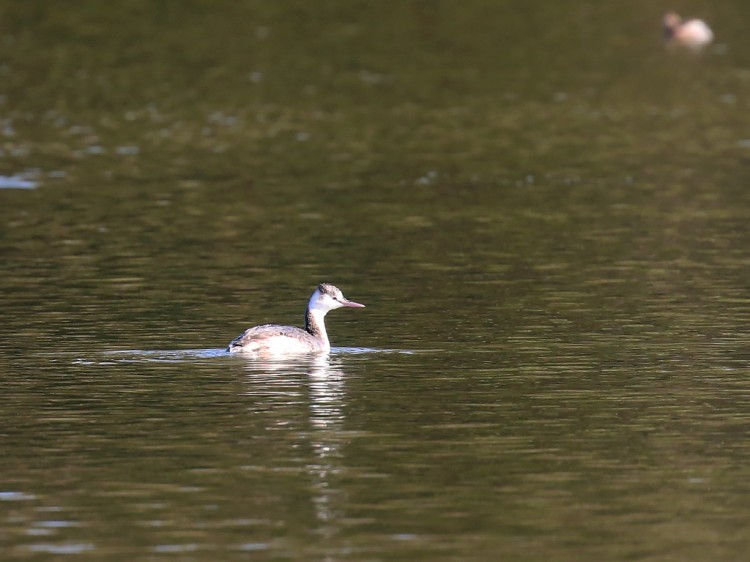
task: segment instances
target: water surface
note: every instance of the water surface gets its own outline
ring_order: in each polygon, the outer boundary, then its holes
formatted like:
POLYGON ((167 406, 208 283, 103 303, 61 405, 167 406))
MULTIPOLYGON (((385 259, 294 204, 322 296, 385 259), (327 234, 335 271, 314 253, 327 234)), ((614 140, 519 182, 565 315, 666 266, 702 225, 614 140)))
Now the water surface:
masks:
POLYGON ((4 405, 0 444, 2 559, 181 560, 738 560, 749 551, 750 449, 748 190, 750 64, 745 2, 694 8, 714 26, 718 43, 701 53, 668 52, 659 41, 660 8, 649 2, 556 2, 524 7, 474 0, 461 3, 232 2, 165 4, 133 2, 84 7, 27 3, 0 7, 0 176, 14 180, 0 190, 0 304, 0 360, 4 405), (333 311, 327 321, 334 351, 329 357, 266 361, 223 353, 228 342, 250 325, 268 322, 301 324, 308 295, 322 281, 334 283, 367 309, 333 311))

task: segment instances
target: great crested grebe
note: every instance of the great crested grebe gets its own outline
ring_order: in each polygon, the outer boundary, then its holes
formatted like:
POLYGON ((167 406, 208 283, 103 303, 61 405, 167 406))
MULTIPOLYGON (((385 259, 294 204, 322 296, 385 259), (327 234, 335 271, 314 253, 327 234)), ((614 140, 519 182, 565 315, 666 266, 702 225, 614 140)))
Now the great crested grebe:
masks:
POLYGON ((683 20, 681 16, 674 12, 668 12, 663 18, 664 37, 668 44, 689 47, 697 49, 705 46, 713 41, 714 36, 712 31, 709 27, 703 20, 697 19, 683 20))
POLYGON ((254 353, 260 355, 282 355, 316 353, 328 353, 331 349, 325 326, 324 317, 331 310, 343 307, 363 308, 365 305, 348 300, 338 288, 331 284, 323 283, 316 288, 308 302, 305 318, 305 329, 289 326, 270 324, 262 325, 250 328, 231 342, 227 348, 227 352, 239 352, 254 353))

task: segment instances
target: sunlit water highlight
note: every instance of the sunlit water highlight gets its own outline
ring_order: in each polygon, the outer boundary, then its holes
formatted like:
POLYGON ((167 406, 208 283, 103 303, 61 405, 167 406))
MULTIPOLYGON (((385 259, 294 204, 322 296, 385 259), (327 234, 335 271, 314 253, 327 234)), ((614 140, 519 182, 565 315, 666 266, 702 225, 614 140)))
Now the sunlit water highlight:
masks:
MULTIPOLYGON (((249 354, 227 352, 225 348, 210 348, 208 349, 159 350, 112 350, 100 353, 102 358, 97 360, 93 359, 75 358, 72 362, 85 365, 104 365, 119 362, 181 362, 220 358, 225 359, 252 361, 269 364, 275 363, 313 363, 327 360, 326 356, 305 355, 299 356, 259 357, 249 354)), ((333 347, 330 352, 331 357, 350 355, 377 354, 415 354, 415 350, 380 349, 361 347, 333 347)))
POLYGON ((38 183, 35 181, 25 179, 19 176, 0 176, 0 189, 33 189, 37 187, 38 183))

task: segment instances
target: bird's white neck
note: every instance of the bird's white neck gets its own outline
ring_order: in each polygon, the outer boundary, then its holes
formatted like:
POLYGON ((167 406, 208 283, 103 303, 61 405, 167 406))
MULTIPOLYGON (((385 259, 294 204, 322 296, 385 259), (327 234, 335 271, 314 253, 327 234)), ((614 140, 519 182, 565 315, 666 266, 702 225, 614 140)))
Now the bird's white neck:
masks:
POLYGON ((326 351, 330 351, 330 343, 327 335, 324 318, 328 310, 312 307, 308 307, 305 318, 305 328, 307 332, 320 341, 326 351))

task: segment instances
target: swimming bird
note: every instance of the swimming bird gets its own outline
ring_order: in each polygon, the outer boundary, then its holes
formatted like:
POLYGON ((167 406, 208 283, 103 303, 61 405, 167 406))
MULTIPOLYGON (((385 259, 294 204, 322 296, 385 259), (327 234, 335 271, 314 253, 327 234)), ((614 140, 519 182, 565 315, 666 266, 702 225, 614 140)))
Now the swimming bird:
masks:
POLYGON ((328 353, 330 349, 330 343, 327 335, 324 319, 328 312, 341 307, 364 308, 365 305, 348 300, 338 288, 328 283, 323 283, 318 286, 313 293, 308 303, 305 316, 305 329, 285 325, 267 324, 250 328, 231 342, 227 348, 227 352, 239 352, 252 353, 260 355, 290 355, 316 353, 328 353))
POLYGON ((663 18, 664 37, 668 44, 677 45, 694 48, 700 48, 712 42, 714 37, 713 32, 703 20, 697 19, 692 19, 685 21, 676 12, 668 12, 663 18))

